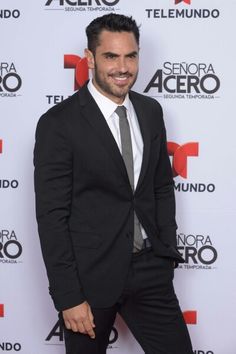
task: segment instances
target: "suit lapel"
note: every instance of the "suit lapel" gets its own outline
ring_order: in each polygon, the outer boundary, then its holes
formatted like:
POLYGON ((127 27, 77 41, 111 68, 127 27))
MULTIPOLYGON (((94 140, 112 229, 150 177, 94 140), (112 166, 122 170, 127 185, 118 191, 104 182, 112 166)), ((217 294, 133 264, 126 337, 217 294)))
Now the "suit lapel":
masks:
POLYGON ((136 188, 136 192, 137 191, 141 184, 145 175, 147 168, 149 159, 150 149, 150 144, 151 140, 150 133, 150 129, 148 125, 148 119, 144 119, 148 115, 146 107, 143 106, 138 98, 135 94, 135 93, 131 91, 130 94, 130 99, 134 107, 138 120, 143 140, 143 155, 141 169, 138 181, 136 188))
POLYGON ((115 165, 119 171, 123 176, 124 179, 129 182, 128 176, 124 162, 121 154, 116 142, 104 117, 92 96, 89 92, 86 85, 79 92, 79 101, 82 108, 82 112, 84 116, 87 120, 99 138, 105 149, 112 159, 115 165))
MULTIPOLYGON (((89 92, 86 85, 79 92, 79 101, 82 108, 82 113, 96 133, 104 147, 106 151, 110 156, 113 162, 125 180, 125 181, 129 183, 129 180, 125 165, 122 156, 115 140, 108 126, 104 117, 92 96, 89 92)), ((141 184, 145 175, 148 164, 150 151, 150 143, 151 139, 150 134, 150 129, 148 125, 148 120, 144 117, 148 115, 146 107, 143 106, 138 98, 132 90, 130 93, 130 98, 136 112, 140 128, 144 146, 143 149, 143 155, 141 169, 137 185, 135 191, 137 191, 141 184)))

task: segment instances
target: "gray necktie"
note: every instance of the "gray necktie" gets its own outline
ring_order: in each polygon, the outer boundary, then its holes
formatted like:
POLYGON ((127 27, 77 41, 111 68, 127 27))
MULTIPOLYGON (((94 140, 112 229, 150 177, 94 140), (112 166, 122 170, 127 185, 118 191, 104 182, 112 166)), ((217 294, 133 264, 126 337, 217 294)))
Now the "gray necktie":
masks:
MULTIPOLYGON (((130 129, 129 124, 126 113, 126 108, 123 106, 118 106, 115 111, 119 117, 119 125, 120 129, 121 145, 122 155, 126 168, 132 190, 134 191, 134 173, 133 162, 132 143, 130 129)), ((134 211, 134 243, 133 252, 137 252, 142 249, 143 243, 143 238, 141 232, 140 224, 137 217, 134 211)))

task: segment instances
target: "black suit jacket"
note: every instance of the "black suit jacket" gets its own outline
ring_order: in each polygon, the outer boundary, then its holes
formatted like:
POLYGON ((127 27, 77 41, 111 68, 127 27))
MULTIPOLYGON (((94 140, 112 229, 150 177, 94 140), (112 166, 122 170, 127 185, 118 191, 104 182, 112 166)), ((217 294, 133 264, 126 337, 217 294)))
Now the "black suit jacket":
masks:
POLYGON ((134 92, 130 92, 130 97, 138 118, 144 145, 142 166, 137 186, 134 195, 132 190, 121 154, 103 115, 85 85, 81 90, 60 104, 52 108, 40 118, 36 132, 36 140, 34 156, 35 168, 36 211, 42 251, 49 279, 50 290, 56 309, 61 310, 72 307, 86 300, 93 306, 104 307, 113 305, 122 292, 132 255, 133 241, 133 220, 135 211, 152 244, 155 254, 173 259, 179 262, 184 261, 176 250, 175 201, 174 197, 172 173, 166 146, 166 139, 161 107, 157 101, 134 92))

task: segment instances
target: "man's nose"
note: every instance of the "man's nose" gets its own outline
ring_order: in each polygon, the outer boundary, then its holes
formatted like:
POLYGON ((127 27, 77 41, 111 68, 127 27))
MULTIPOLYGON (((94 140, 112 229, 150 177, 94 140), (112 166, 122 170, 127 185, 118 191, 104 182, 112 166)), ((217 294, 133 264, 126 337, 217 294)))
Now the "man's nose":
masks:
POLYGON ((117 68, 119 72, 124 73, 128 71, 127 61, 126 58, 121 58, 121 56, 118 60, 117 64, 117 68))

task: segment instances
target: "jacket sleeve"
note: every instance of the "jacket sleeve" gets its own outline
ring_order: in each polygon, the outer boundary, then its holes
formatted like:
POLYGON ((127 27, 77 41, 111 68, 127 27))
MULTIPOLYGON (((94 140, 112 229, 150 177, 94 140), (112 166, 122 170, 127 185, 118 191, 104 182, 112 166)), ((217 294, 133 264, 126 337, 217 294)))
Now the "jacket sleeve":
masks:
POLYGON ((68 224, 68 220, 70 213, 72 194, 72 152, 65 123, 66 122, 48 113, 41 117, 38 123, 36 131, 36 139, 34 152, 36 208, 36 215, 41 246, 48 277, 49 281, 49 290, 57 310, 60 311, 75 306, 84 301, 84 297, 75 262, 68 224))
POLYGON ((156 203, 156 219, 159 232, 159 236, 163 243, 168 246, 171 246, 176 249, 177 244, 176 239, 176 231, 177 227, 175 219, 175 205, 174 184, 171 166, 167 150, 166 132, 162 116, 163 116, 161 109, 161 142, 159 158, 155 174, 154 188, 156 203))

